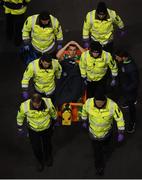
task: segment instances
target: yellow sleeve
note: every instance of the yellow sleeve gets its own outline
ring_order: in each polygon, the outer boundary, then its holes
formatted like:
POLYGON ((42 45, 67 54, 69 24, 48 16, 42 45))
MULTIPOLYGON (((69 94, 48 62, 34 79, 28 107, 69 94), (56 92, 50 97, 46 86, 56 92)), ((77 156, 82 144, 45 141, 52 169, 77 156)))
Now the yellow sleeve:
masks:
POLYGON ((26 116, 25 112, 24 111, 24 103, 22 103, 19 110, 17 114, 17 124, 18 126, 22 126, 25 118, 26 116))
POLYGON ((86 78, 87 73, 85 72, 87 71, 86 68, 87 65, 86 62, 87 57, 86 59, 87 53, 88 52, 83 52, 85 53, 82 53, 79 63, 80 73, 81 71, 81 76, 82 78, 86 78))
POLYGON ((87 100, 83 106, 81 114, 81 119, 85 121, 85 119, 86 121, 88 117, 89 119, 88 115, 89 117, 88 110, 89 100, 87 100))
POLYGON ((22 39, 25 41, 30 40, 31 37, 30 36, 32 28, 32 16, 31 16, 27 18, 24 24, 22 31, 22 39))
POLYGON ((88 12, 85 19, 83 26, 83 40, 88 40, 89 38, 90 30, 92 26, 91 22, 92 12, 88 12))
POLYGON ((52 119, 56 120, 57 118, 57 112, 50 98, 48 98, 49 106, 50 104, 49 112, 52 119))
POLYGON ((32 0, 24 0, 28 3, 32 0))
POLYGON ((63 34, 61 26, 57 18, 56 18, 51 15, 51 19, 54 31, 55 35, 57 39, 57 41, 63 41, 63 34))
POLYGON ((34 62, 31 62, 27 67, 24 73, 23 78, 21 82, 22 86, 22 88, 28 88, 29 82, 30 80, 33 76, 34 75, 33 64, 32 63, 34 62))
POLYGON ((116 24, 120 29, 124 28, 124 24, 121 18, 120 17, 115 11, 111 10, 110 9, 113 20, 114 24, 116 24))
POLYGON ((62 72, 62 68, 59 62, 57 61, 55 73, 56 78, 59 79, 60 79, 62 72))
POLYGON ((116 62, 112 57, 110 53, 107 52, 107 55, 106 55, 108 59, 108 65, 111 71, 112 75, 113 76, 117 76, 118 74, 118 68, 116 62))
POLYGON ((118 130, 122 131, 125 130, 125 124, 122 112, 116 103, 115 102, 114 111, 114 116, 113 116, 117 124, 117 126, 118 130))

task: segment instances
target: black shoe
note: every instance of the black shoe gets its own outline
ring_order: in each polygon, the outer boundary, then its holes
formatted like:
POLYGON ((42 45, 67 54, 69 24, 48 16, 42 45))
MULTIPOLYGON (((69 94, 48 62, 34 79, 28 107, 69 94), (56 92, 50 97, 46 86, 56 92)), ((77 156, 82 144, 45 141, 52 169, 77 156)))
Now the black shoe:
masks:
POLYGON ((104 174, 104 168, 100 168, 96 169, 96 175, 103 176, 104 174))
POLYGON ((42 163, 38 163, 36 167, 36 168, 38 172, 42 172, 44 169, 44 164, 42 163))
POLYGON ((130 134, 135 132, 135 123, 134 123, 130 125, 129 125, 127 129, 127 133, 131 133, 130 134))
POLYGON ((53 157, 51 155, 46 161, 46 166, 50 167, 53 166, 53 157))

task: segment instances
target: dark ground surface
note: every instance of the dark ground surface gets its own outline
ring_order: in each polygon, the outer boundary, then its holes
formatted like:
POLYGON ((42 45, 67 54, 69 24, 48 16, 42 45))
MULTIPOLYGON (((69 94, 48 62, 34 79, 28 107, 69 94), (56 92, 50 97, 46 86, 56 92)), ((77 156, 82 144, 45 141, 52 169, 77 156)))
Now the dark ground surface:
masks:
MULTIPOLYGON (((16 121, 16 116, 20 101, 20 91, 21 93, 20 83, 24 69, 22 62, 18 59, 17 52, 19 50, 10 43, 5 40, 5 33, 4 35, 5 27, 4 16, 1 12, 0 17, 0 59, 1 63, 0 68, 1 87, 0 96, 1 127, 0 134, 0 178, 98 178, 95 174, 95 170, 93 164, 93 154, 90 141, 89 140, 88 135, 78 124, 70 127, 56 127, 53 138, 54 156, 54 163, 53 167, 46 169, 41 173, 37 173, 34 168, 34 162, 35 162, 28 139, 29 138, 21 138, 17 136, 16 121)), ((141 166, 142 162, 142 123, 141 119, 142 103, 141 93, 142 89, 140 86, 137 108, 137 117, 136 132, 132 135, 126 135, 126 140, 125 144, 118 148, 116 148, 107 164, 104 177, 102 178, 142 178, 142 170, 141 166)), ((48 9, 54 15, 59 19, 64 31, 65 42, 72 39, 81 42, 81 33, 83 21, 87 12, 88 11, 93 9, 98 1, 88 0, 89 1, 81 0, 74 0, 70 1, 66 0, 32 0, 32 1, 28 9, 27 15, 30 15, 39 12, 44 9, 48 9)), ((122 39, 116 39, 115 42, 117 46, 121 44, 129 50, 134 57, 138 65, 141 78, 142 76, 142 65, 141 61, 142 43, 142 16, 141 14, 142 0, 120 0, 118 1, 106 0, 110 8, 117 10, 123 19, 127 27, 128 31, 126 37, 122 39)))

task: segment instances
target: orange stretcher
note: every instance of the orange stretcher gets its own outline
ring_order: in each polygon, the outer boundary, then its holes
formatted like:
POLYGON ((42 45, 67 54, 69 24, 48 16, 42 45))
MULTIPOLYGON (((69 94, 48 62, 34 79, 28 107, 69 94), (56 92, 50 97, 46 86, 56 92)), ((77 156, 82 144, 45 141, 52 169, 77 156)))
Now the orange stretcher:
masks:
MULTIPOLYGON (((61 121, 63 126, 64 125, 71 125, 72 122, 78 122, 80 118, 83 104, 84 104, 87 98, 87 91, 85 91, 83 95, 80 99, 79 102, 64 103, 62 106, 61 110, 59 111, 58 112, 58 117, 61 121)), ((75 60, 77 61, 75 62, 79 64, 79 60, 75 60)), ((81 52, 78 53, 81 54, 81 52)))
POLYGON ((86 99, 86 90, 84 94, 80 99, 79 102, 64 103, 62 106, 61 110, 59 111, 58 112, 58 116, 62 123, 62 125, 71 125, 72 122, 78 122, 80 118, 83 104, 85 103, 86 99))

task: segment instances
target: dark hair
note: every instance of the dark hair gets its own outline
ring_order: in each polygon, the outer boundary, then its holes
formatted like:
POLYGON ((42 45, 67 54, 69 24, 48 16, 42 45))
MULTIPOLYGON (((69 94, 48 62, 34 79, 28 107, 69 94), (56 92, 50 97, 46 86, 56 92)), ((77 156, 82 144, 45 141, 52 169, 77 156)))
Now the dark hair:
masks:
POLYGON ((96 90, 94 93, 94 100, 100 100, 105 101, 106 99, 106 98, 105 94, 104 89, 98 89, 100 90, 96 90))
POLYGON ((42 11, 39 15, 39 19, 42 20, 46 20, 50 19, 50 15, 48 11, 42 11))
POLYGON ((42 96, 40 94, 36 93, 35 93, 33 94, 32 94, 31 98, 32 102, 40 103, 42 100, 42 96))
POLYGON ((117 55, 121 57, 128 57, 129 55, 129 53, 127 51, 123 50, 117 50, 115 53, 115 55, 117 55))
POLYGON ((52 60, 52 55, 50 54, 45 53, 41 56, 40 60, 42 61, 51 62, 52 60))
POLYGON ((90 50, 91 52, 96 51, 101 52, 102 50, 102 45, 97 41, 92 41, 90 45, 90 50))
POLYGON ((97 6, 96 12, 98 13, 96 14, 102 13, 107 14, 107 8, 105 2, 99 2, 97 6))

